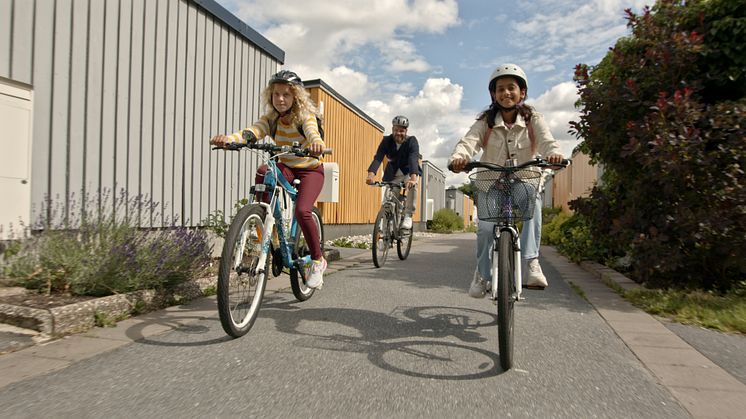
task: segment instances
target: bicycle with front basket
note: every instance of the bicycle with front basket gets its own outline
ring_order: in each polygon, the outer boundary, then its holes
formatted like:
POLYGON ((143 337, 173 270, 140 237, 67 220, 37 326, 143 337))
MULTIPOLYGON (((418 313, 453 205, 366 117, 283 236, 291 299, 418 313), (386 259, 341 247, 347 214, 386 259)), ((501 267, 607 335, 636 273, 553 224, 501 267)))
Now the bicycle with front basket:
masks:
POLYGON ((493 234, 490 298, 497 303, 499 350, 501 367, 506 371, 513 366, 514 326, 514 302, 522 300, 521 253, 520 236, 516 222, 533 219, 537 195, 540 191, 543 169, 566 167, 571 160, 564 160, 558 164, 550 163, 539 157, 517 166, 515 159, 507 160, 504 167, 493 163, 475 161, 467 163, 462 171, 467 172, 477 168, 486 169, 471 174, 469 178, 477 192, 477 214, 479 219, 496 223, 493 234))
MULTIPOLYGON (((251 329, 257 316, 265 290, 268 272, 272 271, 276 274, 284 268, 288 268, 293 295, 300 301, 308 300, 314 294, 314 289, 307 286, 305 266, 311 262, 309 247, 294 215, 295 202, 300 182, 297 178, 291 185, 279 169, 276 161, 280 156, 291 154, 302 157, 314 157, 297 143, 290 146, 279 146, 269 143, 250 143, 244 144, 227 144, 225 150, 237 150, 244 148, 270 153, 270 157, 266 159, 267 169, 263 182, 252 187, 250 192, 264 194, 269 197, 269 202, 251 202, 240 209, 233 219, 226 235, 220 262, 217 287, 218 311, 222 327, 227 334, 233 337, 243 336, 251 329)), ((318 209, 313 208, 312 215, 319 234, 321 247, 323 252, 324 232, 322 217, 318 209)), ((331 149, 326 149, 323 154, 331 154, 331 149)))
POLYGON ((397 253, 400 260, 404 260, 408 257, 411 247, 413 232, 412 228, 407 229, 401 228, 404 217, 404 211, 406 196, 406 182, 377 181, 370 185, 385 188, 384 199, 375 221, 372 237, 372 253, 374 265, 379 268, 385 264, 389 250, 395 241, 397 246, 397 253))

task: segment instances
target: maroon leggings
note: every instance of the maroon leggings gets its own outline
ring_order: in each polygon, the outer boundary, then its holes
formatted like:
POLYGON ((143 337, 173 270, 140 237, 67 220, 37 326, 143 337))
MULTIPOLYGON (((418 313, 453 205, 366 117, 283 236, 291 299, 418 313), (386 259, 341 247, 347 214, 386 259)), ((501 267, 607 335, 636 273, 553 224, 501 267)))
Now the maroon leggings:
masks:
MULTIPOLYGON (((315 202, 322 189, 324 181, 324 169, 322 164, 317 167, 312 169, 306 168, 290 168, 281 163, 276 164, 285 178, 292 184, 294 179, 299 179, 301 182, 298 188, 298 193, 295 205, 295 216, 306 239, 313 260, 319 260, 323 257, 320 245, 320 238, 313 219, 312 210, 315 202)), ((255 180, 256 184, 261 184, 264 180, 264 176, 267 171, 267 165, 262 165, 257 171, 255 180)), ((269 197, 265 196, 260 199, 268 203, 269 197)))

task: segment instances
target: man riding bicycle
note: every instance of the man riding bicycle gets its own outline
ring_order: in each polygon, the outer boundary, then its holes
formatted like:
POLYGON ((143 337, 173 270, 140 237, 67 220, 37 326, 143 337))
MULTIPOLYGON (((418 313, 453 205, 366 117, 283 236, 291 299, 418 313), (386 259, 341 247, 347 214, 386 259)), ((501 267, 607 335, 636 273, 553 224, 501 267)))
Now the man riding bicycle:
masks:
POLYGON ((407 229, 412 229, 412 217, 415 207, 418 177, 421 173, 419 166, 419 146, 416 137, 407 135, 409 119, 400 115, 393 118, 392 123, 392 134, 383 137, 368 169, 366 184, 373 184, 377 172, 383 160, 384 156, 389 158, 383 173, 383 181, 390 182, 406 182, 406 187, 409 191, 406 202, 404 212, 405 217, 400 228, 407 229))

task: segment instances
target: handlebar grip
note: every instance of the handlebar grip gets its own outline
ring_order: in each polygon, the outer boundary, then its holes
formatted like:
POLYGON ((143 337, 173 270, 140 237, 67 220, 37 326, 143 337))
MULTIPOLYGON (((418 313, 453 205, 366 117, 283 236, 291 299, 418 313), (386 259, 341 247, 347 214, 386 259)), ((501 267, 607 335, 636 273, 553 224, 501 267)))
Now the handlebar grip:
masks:
POLYGON ((323 155, 331 155, 333 152, 333 148, 325 148, 322 152, 323 155))
POLYGON ((246 145, 237 143, 225 143, 223 147, 217 147, 219 146, 211 147, 211 150, 219 150, 236 151, 243 147, 247 146, 246 145))

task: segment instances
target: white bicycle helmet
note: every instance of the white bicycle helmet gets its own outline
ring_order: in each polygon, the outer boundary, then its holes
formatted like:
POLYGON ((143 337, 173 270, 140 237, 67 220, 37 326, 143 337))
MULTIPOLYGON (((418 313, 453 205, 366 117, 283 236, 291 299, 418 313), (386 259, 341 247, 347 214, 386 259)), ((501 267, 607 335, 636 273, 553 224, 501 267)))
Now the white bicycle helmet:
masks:
POLYGON ((510 76, 515 77, 518 81, 520 88, 527 91, 527 77, 524 71, 517 65, 508 63, 499 65, 492 73, 489 80, 488 89, 491 97, 493 91, 494 91, 496 79, 506 76, 510 76))

